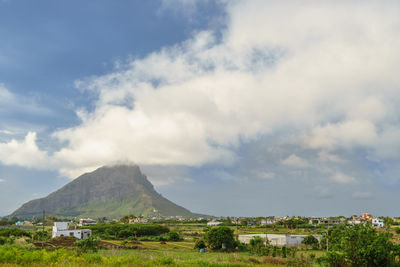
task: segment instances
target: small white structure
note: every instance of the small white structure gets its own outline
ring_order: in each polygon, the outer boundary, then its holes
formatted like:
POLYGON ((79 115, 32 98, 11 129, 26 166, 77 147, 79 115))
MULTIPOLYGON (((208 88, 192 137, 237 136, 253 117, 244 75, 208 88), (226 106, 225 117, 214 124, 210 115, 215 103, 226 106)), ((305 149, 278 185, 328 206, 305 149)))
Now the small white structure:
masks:
POLYGON ((74 237, 78 239, 85 239, 90 236, 92 235, 91 230, 87 229, 69 230, 68 227, 69 223, 67 222, 55 222, 53 227, 52 234, 52 238, 66 236, 70 236, 74 237))
POLYGON ((374 218, 372 220, 372 226, 378 228, 384 228, 384 219, 374 218))
POLYGON ((144 224, 148 223, 148 219, 139 217, 137 217, 135 218, 129 219, 129 224, 144 224))
POLYGON ((78 226, 91 225, 98 223, 94 220, 89 218, 86 219, 80 219, 79 222, 78 226))
MULTIPOLYGON (((302 244, 302 242, 307 235, 294 235, 274 234, 250 234, 246 235, 239 235, 239 241, 246 244, 249 244, 251 240, 255 237, 259 237, 262 239, 268 239, 269 243, 274 246, 297 246, 302 244)), ((314 235, 318 240, 319 242, 322 236, 320 235, 314 235)))
POLYGON ((214 221, 210 221, 212 222, 208 222, 207 225, 208 226, 217 226, 221 224, 222 224, 222 222, 214 221))

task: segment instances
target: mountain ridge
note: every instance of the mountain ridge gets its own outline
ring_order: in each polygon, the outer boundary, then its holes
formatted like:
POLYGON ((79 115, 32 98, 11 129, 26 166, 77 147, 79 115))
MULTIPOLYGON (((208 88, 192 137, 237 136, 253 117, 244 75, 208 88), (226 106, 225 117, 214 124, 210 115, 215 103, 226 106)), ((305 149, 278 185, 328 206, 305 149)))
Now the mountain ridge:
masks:
POLYGON ((10 215, 22 218, 40 217, 44 209, 47 216, 70 217, 100 217, 117 218, 129 214, 142 215, 147 217, 154 216, 171 216, 194 217, 199 216, 165 198, 155 190, 153 186, 137 165, 118 165, 114 166, 104 166, 99 168, 92 172, 83 174, 69 183, 45 197, 32 200, 24 204, 10 215))

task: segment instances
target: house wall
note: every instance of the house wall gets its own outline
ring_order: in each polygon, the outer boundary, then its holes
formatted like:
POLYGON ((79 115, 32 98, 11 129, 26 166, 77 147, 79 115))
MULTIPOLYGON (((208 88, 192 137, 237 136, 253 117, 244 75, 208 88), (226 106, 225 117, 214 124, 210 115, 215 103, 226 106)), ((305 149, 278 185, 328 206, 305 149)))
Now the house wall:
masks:
MULTIPOLYGON (((273 234, 250 234, 248 235, 239 235, 239 241, 246 244, 249 244, 251 239, 255 237, 259 237, 263 239, 268 239, 270 244, 274 246, 296 246, 301 245, 301 243, 307 235, 295 235, 273 234)), ((318 240, 319 242, 321 238, 321 236, 319 235, 314 235, 318 240)))

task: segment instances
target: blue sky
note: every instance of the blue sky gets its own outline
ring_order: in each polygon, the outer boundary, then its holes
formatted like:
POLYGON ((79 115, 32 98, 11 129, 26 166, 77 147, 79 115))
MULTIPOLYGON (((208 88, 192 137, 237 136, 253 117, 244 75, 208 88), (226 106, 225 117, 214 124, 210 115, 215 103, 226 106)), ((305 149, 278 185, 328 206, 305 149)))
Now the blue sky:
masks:
POLYGON ((26 201, 45 196, 83 173, 104 165, 129 162, 136 162, 164 196, 195 212, 229 216, 304 215, 348 215, 369 212, 379 215, 398 215, 399 190, 400 128, 398 101, 400 97, 400 82, 398 78, 400 33, 399 3, 389 0, 385 5, 372 1, 359 1, 312 3, 305 1, 225 1, 221 0, 83 1, 34 1, 2 0, 0 7, 0 215, 7 215, 26 201))

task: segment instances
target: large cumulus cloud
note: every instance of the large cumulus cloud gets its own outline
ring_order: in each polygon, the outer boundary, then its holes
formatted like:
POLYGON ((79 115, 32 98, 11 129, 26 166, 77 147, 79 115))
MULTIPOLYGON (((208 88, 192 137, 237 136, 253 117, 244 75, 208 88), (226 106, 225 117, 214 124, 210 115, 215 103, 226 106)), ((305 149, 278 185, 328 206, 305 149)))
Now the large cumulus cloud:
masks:
MULTIPOLYGON (((141 164, 199 166, 207 163, 230 164, 235 162, 237 148, 246 143, 256 141, 261 137, 274 136, 287 130, 296 134, 286 141, 306 151, 316 151, 314 159, 301 159, 289 151, 282 164, 312 168, 311 162, 336 162, 338 166, 351 164, 338 154, 360 148, 365 150, 364 160, 393 161, 399 157, 400 133, 399 114, 400 82, 397 71, 400 67, 400 56, 398 50, 400 46, 400 6, 395 0, 382 3, 375 1, 236 1, 226 4, 227 14, 226 28, 220 34, 210 31, 194 33, 192 38, 173 47, 166 47, 143 58, 131 60, 121 65, 110 74, 76 82, 79 88, 92 91, 98 96, 93 110, 82 109, 76 112, 82 121, 79 125, 52 133, 64 146, 53 154, 37 150, 41 160, 30 164, 42 167, 42 157, 46 156, 55 168, 72 177, 83 170, 118 161, 131 161, 141 164)), ((358 178, 337 169, 329 171, 332 180, 341 183, 354 183, 358 178)), ((17 144, 3 143, 1 148, 20 147, 27 143, 33 149, 31 133, 29 138, 17 144)), ((14 159, 13 164, 26 165, 24 161, 18 162, 14 159)), ((5 163, 11 163, 2 156, 0 160, 5 163)))

